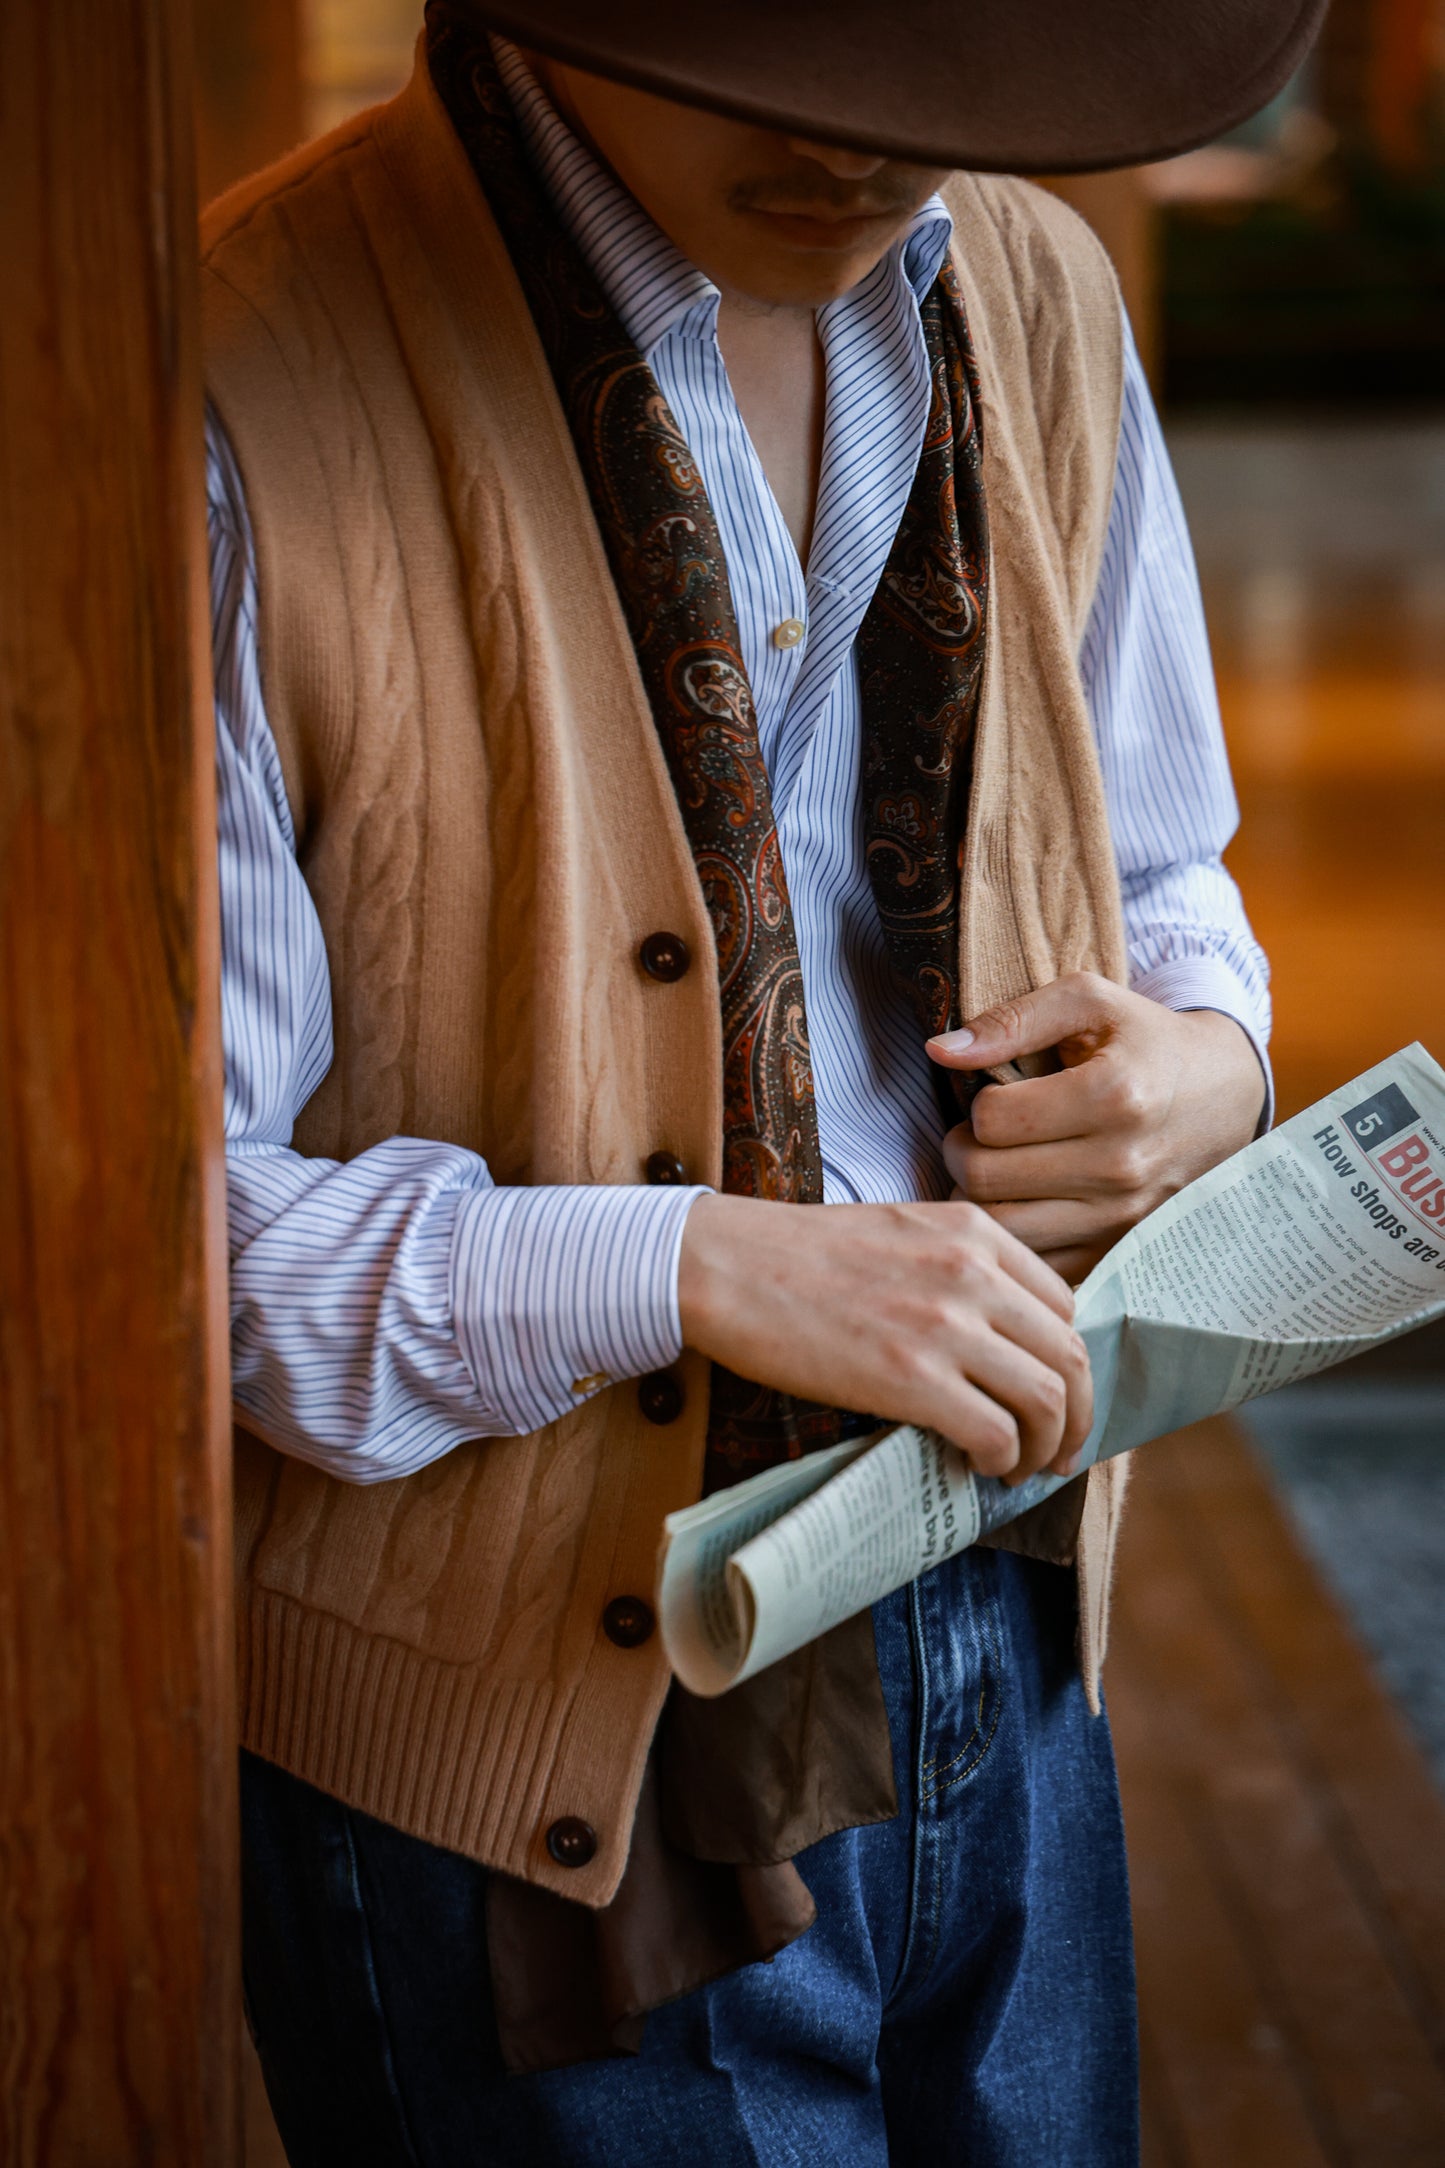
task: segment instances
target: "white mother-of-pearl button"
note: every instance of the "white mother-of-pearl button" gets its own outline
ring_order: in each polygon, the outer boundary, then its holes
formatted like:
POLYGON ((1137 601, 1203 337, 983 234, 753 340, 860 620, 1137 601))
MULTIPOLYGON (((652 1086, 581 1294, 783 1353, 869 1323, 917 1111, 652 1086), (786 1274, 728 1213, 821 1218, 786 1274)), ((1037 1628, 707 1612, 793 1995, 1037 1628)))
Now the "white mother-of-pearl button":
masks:
POLYGON ((776 648, 786 650, 797 646, 804 636, 805 630, 804 622, 796 618, 787 618, 776 626, 772 636, 776 648))

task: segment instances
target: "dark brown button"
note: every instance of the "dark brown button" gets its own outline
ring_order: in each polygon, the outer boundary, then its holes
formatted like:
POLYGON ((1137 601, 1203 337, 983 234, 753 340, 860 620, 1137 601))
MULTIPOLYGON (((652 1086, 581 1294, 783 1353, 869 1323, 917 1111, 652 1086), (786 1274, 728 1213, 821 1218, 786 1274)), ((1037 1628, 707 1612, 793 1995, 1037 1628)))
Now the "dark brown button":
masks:
POLYGON ((681 936, 666 932, 656 932, 645 938, 640 947, 640 960, 645 971, 657 981, 673 982, 682 978, 690 966, 690 951, 687 943, 681 936))
POLYGON ((683 1410, 685 1403, 685 1390, 679 1379, 670 1372, 660 1371, 642 1376, 638 1386, 638 1403, 641 1412, 648 1421, 660 1425, 674 1422, 683 1410))
POLYGON ((646 1179, 650 1184, 677 1186, 684 1185, 686 1181, 686 1172, 680 1159, 675 1154, 661 1150, 650 1153, 645 1162, 646 1179))
POLYGON ((567 1816, 557 1820, 547 1830, 546 1843, 549 1853, 558 1864, 568 1868, 583 1868, 595 1857, 598 1843, 596 1832, 590 1824, 579 1817, 567 1816))
POLYGON ((655 1628, 655 1617, 651 1606, 637 1596, 622 1596, 609 1601, 602 1615, 603 1630, 609 1639, 620 1648, 629 1649, 639 1646, 650 1638, 655 1628))

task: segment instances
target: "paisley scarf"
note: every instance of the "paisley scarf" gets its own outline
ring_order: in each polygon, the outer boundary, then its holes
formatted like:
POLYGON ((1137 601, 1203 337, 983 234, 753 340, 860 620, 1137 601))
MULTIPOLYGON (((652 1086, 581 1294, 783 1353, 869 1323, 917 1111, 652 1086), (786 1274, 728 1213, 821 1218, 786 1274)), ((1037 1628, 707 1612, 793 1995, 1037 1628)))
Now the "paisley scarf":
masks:
MULTIPOLYGON (((464 0, 429 0, 427 26, 429 71, 501 230, 535 321, 575 442, 695 861, 715 937, 721 990, 724 1061, 723 1190, 797 1205, 823 1202, 823 1175, 798 948, 769 785, 716 522, 695 460, 647 364, 631 342, 536 175, 483 28, 464 0)), ((920 311, 932 378, 930 408, 917 473, 889 559, 857 639, 864 725, 860 779, 867 862, 891 968, 909 996, 924 1035, 956 1023, 960 854, 984 651, 987 547, 974 364, 957 281, 945 264, 920 311)), ((713 1368, 705 1481, 709 1491, 837 1439, 840 1414, 713 1368)))

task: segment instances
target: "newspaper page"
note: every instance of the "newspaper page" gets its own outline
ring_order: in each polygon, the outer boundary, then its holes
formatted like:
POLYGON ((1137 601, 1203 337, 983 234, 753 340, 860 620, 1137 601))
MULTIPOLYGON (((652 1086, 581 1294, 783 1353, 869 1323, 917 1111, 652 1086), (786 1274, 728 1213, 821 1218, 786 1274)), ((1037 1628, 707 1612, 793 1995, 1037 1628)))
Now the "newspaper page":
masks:
MULTIPOLYGON (((1077 1292, 1076 1323, 1090 1350, 1096 1413, 1081 1468, 1306 1376, 1445 1313, 1445 1070, 1414 1044, 1222 1163, 1150 1215, 1110 1252, 1077 1292)), ((904 1425, 786 1464, 722 1492, 666 1520, 659 1569, 659 1613, 666 1650, 681 1683, 700 1695, 720 1694, 1062 1488, 1062 1478, 1039 1476, 1014 1488, 972 1475, 964 1456, 940 1438, 904 1425)))

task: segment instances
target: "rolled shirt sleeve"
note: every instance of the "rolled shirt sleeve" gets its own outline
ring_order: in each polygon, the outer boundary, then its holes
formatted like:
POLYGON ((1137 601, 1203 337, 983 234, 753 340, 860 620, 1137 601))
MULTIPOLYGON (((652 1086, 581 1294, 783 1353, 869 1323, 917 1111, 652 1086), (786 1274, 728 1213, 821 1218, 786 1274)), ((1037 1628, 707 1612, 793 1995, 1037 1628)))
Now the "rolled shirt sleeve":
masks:
POLYGON ((295 1118, 328 1071, 332 1056, 330 984, 321 927, 296 859, 292 818, 262 696, 257 655, 254 557, 239 476, 216 417, 206 429, 215 671, 226 1149, 234 1395, 241 1418, 277 1447, 345 1479, 362 1483, 408 1474, 470 1437, 530 1432, 617 1380, 666 1366, 682 1349, 676 1285, 683 1226, 699 1187, 497 1187, 478 1154, 434 1141, 394 1137, 344 1163, 300 1154, 290 1147, 295 1118))

